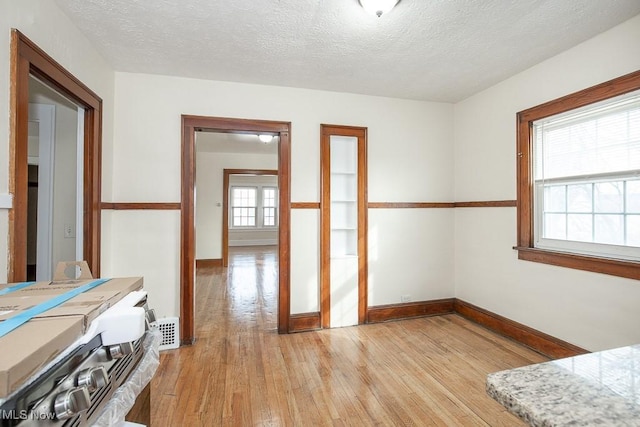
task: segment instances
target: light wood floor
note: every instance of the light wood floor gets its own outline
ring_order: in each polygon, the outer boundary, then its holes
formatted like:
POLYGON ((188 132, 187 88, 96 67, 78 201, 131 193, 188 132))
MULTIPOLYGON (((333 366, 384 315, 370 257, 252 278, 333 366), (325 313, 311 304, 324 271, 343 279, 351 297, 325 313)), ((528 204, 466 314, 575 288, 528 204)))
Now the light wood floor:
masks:
POLYGON ((196 284, 196 344, 161 353, 161 364, 152 384, 152 426, 373 426, 437 425, 450 426, 514 426, 523 424, 485 394, 485 378, 488 373, 544 361, 544 357, 517 344, 494 334, 456 315, 450 315, 279 336, 276 331, 276 306, 277 276, 275 247, 257 249, 231 248, 229 269, 218 268, 198 270, 196 284))

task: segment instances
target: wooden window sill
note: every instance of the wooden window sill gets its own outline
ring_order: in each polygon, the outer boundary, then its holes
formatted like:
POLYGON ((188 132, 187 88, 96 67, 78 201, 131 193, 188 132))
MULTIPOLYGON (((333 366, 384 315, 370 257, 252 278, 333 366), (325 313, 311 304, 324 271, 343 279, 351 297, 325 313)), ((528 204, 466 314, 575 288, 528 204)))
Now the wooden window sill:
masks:
POLYGON ((552 251, 543 249, 527 247, 514 247, 518 252, 518 259, 559 266, 610 275, 640 280, 640 262, 625 260, 592 256, 587 255, 552 251))

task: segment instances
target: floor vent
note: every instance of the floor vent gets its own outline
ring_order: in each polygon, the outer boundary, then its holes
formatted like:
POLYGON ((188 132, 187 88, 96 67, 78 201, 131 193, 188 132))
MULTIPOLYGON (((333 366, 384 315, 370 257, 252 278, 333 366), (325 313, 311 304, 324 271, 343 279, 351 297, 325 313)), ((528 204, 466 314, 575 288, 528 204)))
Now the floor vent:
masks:
POLYGON ((162 318, 157 320, 158 326, 162 334, 162 340, 159 347, 160 352, 161 350, 177 349, 179 346, 179 317, 168 317, 166 318, 162 318))

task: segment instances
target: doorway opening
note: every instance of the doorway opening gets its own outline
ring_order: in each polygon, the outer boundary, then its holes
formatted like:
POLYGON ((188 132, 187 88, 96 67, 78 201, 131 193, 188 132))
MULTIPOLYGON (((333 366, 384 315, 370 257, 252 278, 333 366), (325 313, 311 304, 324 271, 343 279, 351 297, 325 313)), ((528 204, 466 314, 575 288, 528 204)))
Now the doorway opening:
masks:
MULTIPOLYGON (((10 112, 10 162, 9 191, 13 196, 13 206, 9 213, 7 281, 12 282, 26 281, 29 261, 29 237, 36 243, 36 251, 50 248, 54 252, 54 233, 59 232, 69 240, 65 246, 73 246, 73 255, 63 253, 62 257, 80 257, 86 260, 94 275, 100 276, 100 220, 102 101, 98 96, 46 53, 16 29, 12 29, 11 46, 10 112), (77 122, 72 144, 67 146, 75 155, 65 154, 61 157, 75 157, 75 163, 72 168, 74 184, 67 185, 68 189, 75 192, 70 214, 63 221, 62 227, 58 228, 53 221, 55 204, 40 202, 40 194, 51 186, 50 176, 43 172, 39 148, 37 171, 31 158, 31 180, 29 174, 29 120, 30 96, 37 84, 41 84, 52 97, 62 97, 61 105, 68 103, 71 111, 75 106, 77 122), (38 198, 38 210, 47 206, 54 210, 38 219, 52 224, 48 231, 40 231, 40 238, 51 237, 48 244, 38 242, 37 231, 29 233, 29 192, 32 196, 32 206, 38 198), (33 189, 37 185, 37 193, 29 188, 30 182, 33 189)), ((50 260, 47 256, 42 268, 46 270, 50 260)), ((56 165, 48 159, 47 163, 55 169, 56 165)), ((32 278, 34 267, 29 267, 32 278)), ((36 260, 36 278, 38 268, 36 260)))
MULTIPOLYGON (((197 248, 196 233, 196 186, 196 154, 198 150, 196 140, 200 141, 204 134, 225 134, 255 138, 259 135, 268 135, 277 138, 277 189, 278 226, 277 233, 278 263, 278 274, 277 321, 279 333, 289 333, 289 314, 290 310, 289 293, 290 260, 289 256, 290 238, 290 123, 269 121, 194 116, 182 116, 182 188, 181 211, 181 283, 180 288, 181 342, 184 346, 193 343, 195 339, 194 309, 195 303, 195 269, 197 248)), ((226 247, 228 258, 228 236, 227 244, 220 243, 220 258, 225 258, 222 254, 226 247)), ((224 208, 224 214, 229 222, 228 211, 224 208)), ((221 195, 217 203, 223 204, 224 200, 221 195)), ((198 206, 202 202, 198 195, 198 206)), ((215 206, 222 211, 222 206, 215 206)))
MULTIPOLYGON (((261 169, 223 169, 222 236, 222 265, 226 268, 229 264, 229 246, 252 246, 277 245, 277 237, 279 221, 278 206, 278 171, 261 169)), ((277 154, 276 152, 275 163, 277 168, 277 154)))
POLYGON ((52 279, 54 269, 58 262, 83 259, 82 235, 83 140, 83 128, 79 126, 83 119, 84 110, 70 100, 31 76, 29 82, 28 169, 27 280, 47 281, 52 279))

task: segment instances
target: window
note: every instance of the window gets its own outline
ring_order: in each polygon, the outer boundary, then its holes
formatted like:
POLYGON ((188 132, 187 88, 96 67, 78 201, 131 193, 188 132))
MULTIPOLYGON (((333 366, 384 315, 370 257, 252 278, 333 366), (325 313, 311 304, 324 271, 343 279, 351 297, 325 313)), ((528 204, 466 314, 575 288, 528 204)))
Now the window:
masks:
POLYGON ((591 254, 636 259, 640 257, 640 90, 605 101, 533 122, 534 160, 534 209, 535 246, 591 254))
POLYGON ((263 197, 262 201, 263 211, 263 224, 265 227, 270 226, 276 226, 276 200, 277 200, 275 187, 263 187, 263 197))
POLYGON ((518 258, 627 277, 639 278, 640 256, 640 72, 636 72, 534 108, 518 113, 518 258))
POLYGON ((265 227, 276 227, 278 219, 277 216, 277 187, 258 185, 256 186, 239 186, 231 188, 231 192, 230 215, 232 228, 265 227))
POLYGON ((232 227, 240 227, 255 226, 256 224, 257 196, 256 198, 257 190, 255 187, 234 187, 232 190, 232 201, 231 205, 232 213, 232 227))

